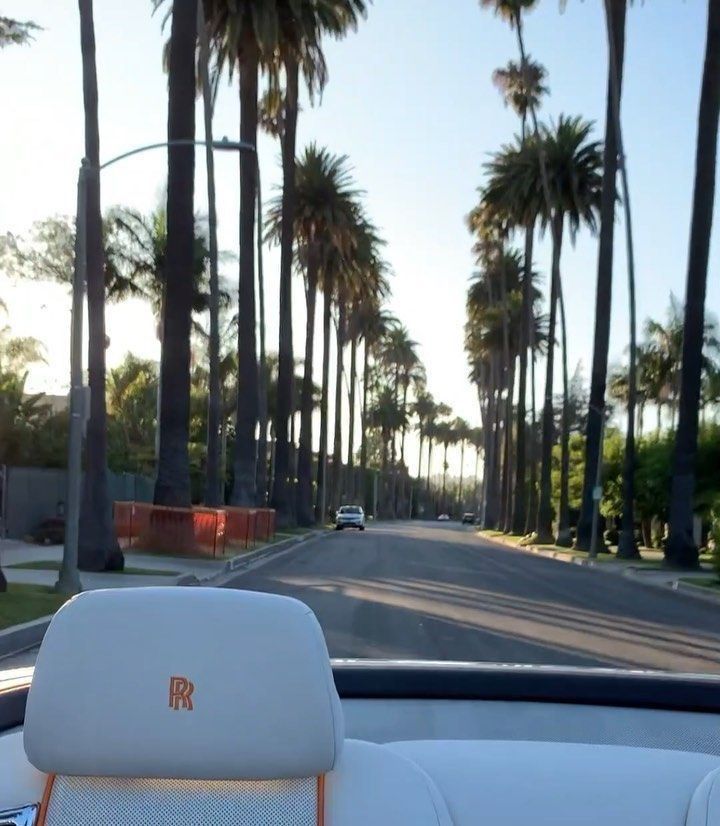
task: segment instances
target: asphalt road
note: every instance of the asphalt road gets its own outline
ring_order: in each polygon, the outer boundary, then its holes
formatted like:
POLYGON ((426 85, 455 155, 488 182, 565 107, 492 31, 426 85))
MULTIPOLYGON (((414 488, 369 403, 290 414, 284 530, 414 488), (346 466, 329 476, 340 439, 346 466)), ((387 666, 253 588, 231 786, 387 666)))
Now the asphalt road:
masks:
POLYGON ((429 522, 369 526, 365 532, 343 531, 309 542, 235 578, 228 586, 297 596, 313 608, 323 628, 332 657, 411 658, 566 665, 653 668, 690 672, 720 672, 720 607, 605 573, 522 553, 479 539, 471 529, 429 522))

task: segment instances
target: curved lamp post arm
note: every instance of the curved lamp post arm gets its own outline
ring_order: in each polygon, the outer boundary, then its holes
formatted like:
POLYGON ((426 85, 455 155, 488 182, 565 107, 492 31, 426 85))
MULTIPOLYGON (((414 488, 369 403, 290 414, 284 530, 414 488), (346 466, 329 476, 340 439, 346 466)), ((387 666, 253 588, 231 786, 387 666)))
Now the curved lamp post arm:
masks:
MULTIPOLYGON (((153 149, 162 148, 173 146, 191 145, 196 146, 207 146, 207 142, 190 139, 176 139, 174 140, 154 143, 135 148, 112 158, 99 165, 99 169, 102 170, 118 162, 127 158, 153 149)), ((256 154, 256 147, 248 143, 236 141, 230 141, 226 138, 218 141, 212 141, 212 148, 224 151, 247 151, 256 154)))

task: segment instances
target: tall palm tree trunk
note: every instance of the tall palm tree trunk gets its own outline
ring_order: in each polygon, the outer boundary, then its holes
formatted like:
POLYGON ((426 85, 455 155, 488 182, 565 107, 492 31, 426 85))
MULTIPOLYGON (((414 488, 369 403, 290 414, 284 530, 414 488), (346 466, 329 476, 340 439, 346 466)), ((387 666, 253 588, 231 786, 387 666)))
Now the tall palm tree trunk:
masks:
POLYGON ((532 264, 534 233, 534 221, 525 228, 525 242, 519 351, 519 375, 516 426, 516 454, 514 490, 512 500, 512 511, 511 532, 517 534, 523 533, 527 516, 527 482, 526 405, 528 350, 530 335, 530 326, 532 318, 532 264))
POLYGON ((555 545, 571 548, 572 542, 569 513, 569 433, 570 418, 567 338, 567 331, 564 298, 561 279, 558 277, 558 298, 560 310, 561 337, 562 349, 562 368, 563 394, 561 424, 561 456, 560 493, 558 517, 558 531, 555 545))
POLYGON ((312 423, 314 386, 313 381, 314 335, 318 274, 318 263, 316 250, 311 246, 308 255, 308 264, 306 282, 306 321, 304 367, 300 405, 300 436, 298 454, 296 501, 296 512, 298 524, 307 527, 315 523, 312 498, 312 423))
POLYGON ((477 511, 479 504, 479 490, 478 486, 479 470, 480 450, 476 446, 474 475, 473 494, 473 511, 475 511, 477 517, 477 511))
MULTIPOLYGON (((173 146, 168 149, 167 248, 165 267, 165 297, 163 308, 160 383, 161 388, 159 457, 154 497, 155 504, 188 507, 191 503, 188 445, 189 428, 190 372, 190 338, 193 289, 187 274, 191 270, 194 256, 194 146, 173 146)), ((195 139, 195 50, 197 15, 194 0, 174 0, 170 46, 168 140, 195 139)))
POLYGON ((220 479, 221 501, 225 502, 225 486, 227 475, 227 416, 224 411, 221 418, 220 433, 220 479))
POLYGON ((427 467, 426 472, 426 491, 429 495, 430 492, 431 481, 431 469, 433 446, 433 439, 431 435, 428 435, 427 467))
POLYGON ((86 434, 86 465, 79 525, 78 550, 78 566, 86 571, 123 568, 123 560, 114 531, 107 473, 107 444, 105 382, 105 288, 99 170, 98 94, 95 55, 95 42, 92 0, 79 0, 83 78, 83 90, 85 121, 85 154, 90 166, 86 179, 86 268, 88 315, 88 372, 90 391, 90 414, 86 434))
MULTIPOLYGON (((254 153, 240 152, 240 242, 238 348, 238 389, 234 467, 234 483, 231 498, 232 505, 251 506, 256 502, 256 429, 258 418, 258 371, 256 345, 255 278, 255 250, 254 245, 257 166, 254 153)), ((258 109, 258 52, 252 36, 248 35, 240 68, 240 140, 255 147, 257 135, 258 109)))
POLYGON ((463 492, 464 472, 465 439, 461 439, 461 457, 460 472, 459 485, 458 500, 461 516, 464 508, 463 492))
MULTIPOLYGON (((494 412, 493 449, 492 455, 493 461, 490 477, 492 481, 491 492, 494 503, 495 527, 500 528, 502 524, 501 501, 502 488, 501 483, 502 460, 503 428, 501 389, 497 388, 495 393, 494 412)), ((500 374, 499 367, 496 374, 500 374)))
POLYGON ((525 524, 524 534, 528 535, 534 532, 536 523, 538 503, 537 476, 537 461, 536 457, 537 449, 536 392, 535 388, 536 376, 536 361, 534 341, 534 333, 531 328, 531 351, 530 355, 531 373, 531 410, 530 433, 528 456, 529 467, 527 516, 525 524))
POLYGON ((419 431, 419 443, 418 466, 417 478, 418 482, 418 489, 420 489, 420 485, 422 477, 422 462, 424 442, 424 434, 422 426, 419 431))
POLYGON ((367 410, 369 385, 369 361, 370 349, 366 338, 363 348, 363 379, 361 418, 360 424, 361 430, 360 465, 361 489, 361 495, 365 500, 366 486, 367 452, 367 410))
POLYGON ((552 219, 553 240, 551 288, 546 367, 546 378, 542 424, 541 469, 538 514, 536 531, 538 544, 551 544, 554 540, 552 529, 553 513, 551 490, 552 453, 554 424, 553 417, 553 389, 555 348, 554 344, 560 275, 559 265, 561 253, 563 229, 563 214, 555 214, 552 219))
POLYGON ((484 489, 484 504, 483 527, 488 530, 497 528, 499 504, 498 499, 497 459, 496 461, 498 432, 497 421, 497 411, 498 403, 496 385, 497 387, 497 356, 492 355, 490 366, 490 381, 488 390, 486 440, 484 463, 483 483, 484 489))
POLYGON ((336 331, 336 366, 334 408, 333 468, 332 485, 332 503, 334 510, 340 505, 343 494, 342 441, 342 405, 343 393, 342 389, 343 361, 345 342, 346 314, 346 298, 342 289, 339 295, 338 321, 336 331))
POLYGON ((289 493, 289 456, 288 427, 291 410, 294 373, 292 327, 292 281, 293 239, 296 193, 295 170, 295 152, 298 106, 298 62, 292 54, 285 59, 286 79, 286 100, 282 143, 283 188, 281 214, 281 240, 278 369, 275 427, 276 436, 275 473, 271 502, 277 513, 278 524, 285 525, 292 521, 292 512, 289 493))
POLYGON ((583 550, 590 549, 594 505, 593 496, 601 447, 602 424, 604 416, 612 297, 612 281, 618 145, 615 120, 613 111, 614 75, 617 79, 617 101, 621 99, 623 72, 626 7, 626 0, 610 0, 612 9, 612 26, 616 67, 609 66, 608 74, 603 176, 601 205, 599 250, 595 308, 595 325, 590 394, 586 437, 582 505, 577 530, 576 547, 583 550))
POLYGON ((446 504, 446 482, 448 466, 447 459, 447 454, 449 445, 447 441, 444 444, 443 464, 442 487, 441 501, 442 503, 441 507, 443 512, 447 511, 446 504))
POLYGON ((617 61, 612 34, 613 29, 612 2, 605 0, 605 7, 609 46, 609 61, 612 83, 612 104, 617 142, 626 238, 629 306, 629 360, 627 422, 623 476, 623 509, 617 554, 618 558, 639 559, 640 554, 635 537, 635 478, 636 464, 635 441, 635 412, 637 397, 637 352, 636 329, 635 266, 629 187, 620 115, 620 99, 617 69, 617 61))
POLYGON ((355 394, 357 370, 357 338, 354 334, 351 339, 350 347, 351 351, 350 364, 349 412, 348 435, 347 463, 346 480, 347 494, 350 499, 354 501, 355 495, 354 458, 355 403, 355 394))
POLYGON ((666 548, 667 561, 683 567, 698 567, 698 550, 693 537, 693 502, 698 429, 698 409, 700 396, 704 326, 704 310, 709 250, 713 218, 718 130, 718 120, 720 112, 720 5, 714 0, 709 0, 706 49, 699 112, 695 178, 685 308, 679 421, 675 444, 670 512, 670 532, 666 548))
POLYGON ((515 373, 515 360, 511 357, 508 379, 508 390, 505 402, 504 421, 503 463, 502 492, 504 507, 502 511, 503 517, 501 522, 504 532, 510 533, 512 529, 512 503, 513 481, 513 447, 512 440, 513 418, 513 401, 515 373))
POLYGON ((320 422, 320 440, 318 454, 316 511, 316 519, 322 524, 326 517, 326 475, 327 455, 328 415, 330 336, 332 297, 330 285, 326 282, 323 293, 323 347, 320 422))
POLYGON ((402 408, 403 422, 401 429, 400 463, 403 467, 405 464, 405 448, 406 428, 407 406, 407 399, 409 384, 409 379, 406 379, 403 383, 402 408))
POLYGON ((219 368, 220 352, 219 311, 220 297, 218 267, 216 197, 212 122, 213 114, 212 95, 209 77, 209 46, 207 30, 205 24, 203 2, 197 2, 197 26, 200 51, 199 68, 201 76, 204 122, 208 209, 209 273, 209 320, 210 324, 209 339, 209 365, 206 482, 204 501, 207 506, 216 507, 223 503, 223 494, 220 487, 220 438, 221 392, 219 368))
POLYGON ((502 345, 503 373, 506 391, 505 408, 502 415, 504 423, 503 432, 501 489, 500 494, 500 525, 503 530, 507 530, 507 522, 509 518, 510 505, 508 498, 509 467, 511 447, 510 443, 512 430, 511 424, 512 406, 511 359, 509 341, 509 319, 506 275, 504 262, 503 264, 500 287, 502 311, 502 345))
POLYGON ((272 472, 275 466, 274 457, 268 463, 267 446, 268 416, 268 398, 267 394, 268 372, 266 353, 265 306, 264 293, 264 278, 262 248, 261 184, 258 168, 257 185, 257 270, 259 347, 258 370, 258 435, 256 451, 256 502, 261 508, 267 504, 272 486, 272 472), (268 473, 271 473, 270 484, 268 482, 268 473))

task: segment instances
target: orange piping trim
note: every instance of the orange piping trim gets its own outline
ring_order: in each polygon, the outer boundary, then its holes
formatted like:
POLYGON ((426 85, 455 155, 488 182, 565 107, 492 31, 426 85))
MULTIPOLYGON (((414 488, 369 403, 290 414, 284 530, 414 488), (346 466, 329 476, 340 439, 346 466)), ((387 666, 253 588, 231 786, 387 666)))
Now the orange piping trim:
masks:
POLYGON ((45 787, 38 814, 38 818, 36 826, 45 826, 46 817, 50 799, 56 775, 54 773, 50 773, 47 778, 45 787))
MULTIPOLYGON (((318 776, 317 799, 317 826, 324 826, 325 800, 325 776, 323 775, 318 776)), ((38 824, 38 826, 43 826, 43 824, 38 824)))

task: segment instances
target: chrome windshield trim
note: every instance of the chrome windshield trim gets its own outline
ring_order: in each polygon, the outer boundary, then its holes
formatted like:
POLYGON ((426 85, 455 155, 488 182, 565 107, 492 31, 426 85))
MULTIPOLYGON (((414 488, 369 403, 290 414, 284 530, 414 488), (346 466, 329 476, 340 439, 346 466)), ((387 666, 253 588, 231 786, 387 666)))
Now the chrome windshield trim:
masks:
POLYGON ((0 826, 33 826, 36 822, 39 807, 36 803, 19 808, 0 811, 0 826))

